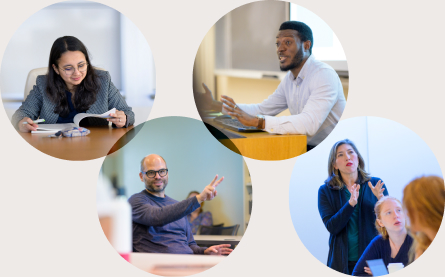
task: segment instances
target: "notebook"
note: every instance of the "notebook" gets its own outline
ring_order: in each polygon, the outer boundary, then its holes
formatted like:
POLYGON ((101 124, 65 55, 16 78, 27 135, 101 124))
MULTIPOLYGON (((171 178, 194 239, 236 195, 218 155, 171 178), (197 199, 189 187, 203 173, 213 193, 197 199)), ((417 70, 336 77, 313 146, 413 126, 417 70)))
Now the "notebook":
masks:
POLYGON ((73 119, 74 123, 52 124, 39 124, 39 126, 36 131, 34 131, 30 132, 34 134, 43 133, 49 133, 47 134, 55 133, 62 130, 67 129, 74 127, 79 127, 79 124, 81 120, 87 117, 105 118, 103 119, 111 118, 113 118, 109 115, 116 112, 116 108, 114 108, 102 114, 94 114, 80 113, 76 115, 73 119))

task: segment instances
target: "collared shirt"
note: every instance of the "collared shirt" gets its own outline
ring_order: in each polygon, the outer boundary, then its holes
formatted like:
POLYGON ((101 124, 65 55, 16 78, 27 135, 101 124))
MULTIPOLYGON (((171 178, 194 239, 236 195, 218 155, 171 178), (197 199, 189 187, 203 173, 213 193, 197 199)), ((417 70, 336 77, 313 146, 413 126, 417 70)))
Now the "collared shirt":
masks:
POLYGON ((255 116, 260 114, 265 116, 265 130, 270 133, 279 134, 300 134, 307 135, 307 144, 315 146, 325 139, 331 132, 339 121, 345 107, 346 103, 341 82, 336 72, 328 65, 317 60, 311 55, 306 61, 296 79, 290 70, 276 90, 276 91, 260 104, 240 104, 238 105, 242 110, 251 115, 255 116), (292 116, 273 117, 288 108, 292 116))

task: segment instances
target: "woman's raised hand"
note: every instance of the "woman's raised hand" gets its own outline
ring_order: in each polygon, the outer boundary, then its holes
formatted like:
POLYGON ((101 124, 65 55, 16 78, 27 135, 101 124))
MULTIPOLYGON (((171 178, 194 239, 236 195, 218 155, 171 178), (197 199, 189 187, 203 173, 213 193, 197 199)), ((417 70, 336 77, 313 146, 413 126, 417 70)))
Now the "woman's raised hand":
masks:
POLYGON ((385 189, 384 187, 383 189, 384 182, 381 180, 380 179, 376 185, 377 186, 373 186, 371 182, 369 180, 368 185, 369 186, 373 193, 377 198, 379 200, 382 196, 383 198, 383 193, 385 189))
POLYGON ((361 186, 357 184, 353 184, 350 189, 348 188, 349 191, 351 195, 349 200, 349 204, 353 207, 357 204, 359 195, 360 187, 361 186))

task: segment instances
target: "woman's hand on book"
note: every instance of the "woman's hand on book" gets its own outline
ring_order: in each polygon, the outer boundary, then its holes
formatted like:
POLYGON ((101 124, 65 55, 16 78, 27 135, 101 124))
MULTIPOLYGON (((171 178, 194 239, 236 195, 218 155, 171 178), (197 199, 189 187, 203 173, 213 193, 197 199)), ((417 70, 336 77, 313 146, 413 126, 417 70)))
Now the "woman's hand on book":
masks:
POLYGON ((111 122, 114 124, 119 128, 126 126, 126 116, 124 112, 122 111, 116 110, 116 112, 115 113, 111 113, 110 116, 114 117, 107 120, 111 122))

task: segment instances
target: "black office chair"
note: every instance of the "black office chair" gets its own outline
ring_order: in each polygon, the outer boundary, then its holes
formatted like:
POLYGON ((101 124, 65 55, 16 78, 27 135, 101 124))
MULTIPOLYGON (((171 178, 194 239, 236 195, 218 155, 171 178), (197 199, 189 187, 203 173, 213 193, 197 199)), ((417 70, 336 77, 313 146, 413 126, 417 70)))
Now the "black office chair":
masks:
MULTIPOLYGON (((197 235, 210 235, 210 233, 211 229, 207 228, 204 228, 204 229, 203 233, 198 233, 200 232, 200 228, 201 226, 198 227, 197 235)), ((223 227, 224 225, 224 223, 219 223, 221 224, 218 224, 210 226, 205 226, 208 227, 223 227)))
POLYGON ((240 225, 236 224, 237 225, 225 227, 221 227, 205 226, 201 225, 198 230, 197 234, 200 235, 219 235, 232 236, 236 236, 240 225))

